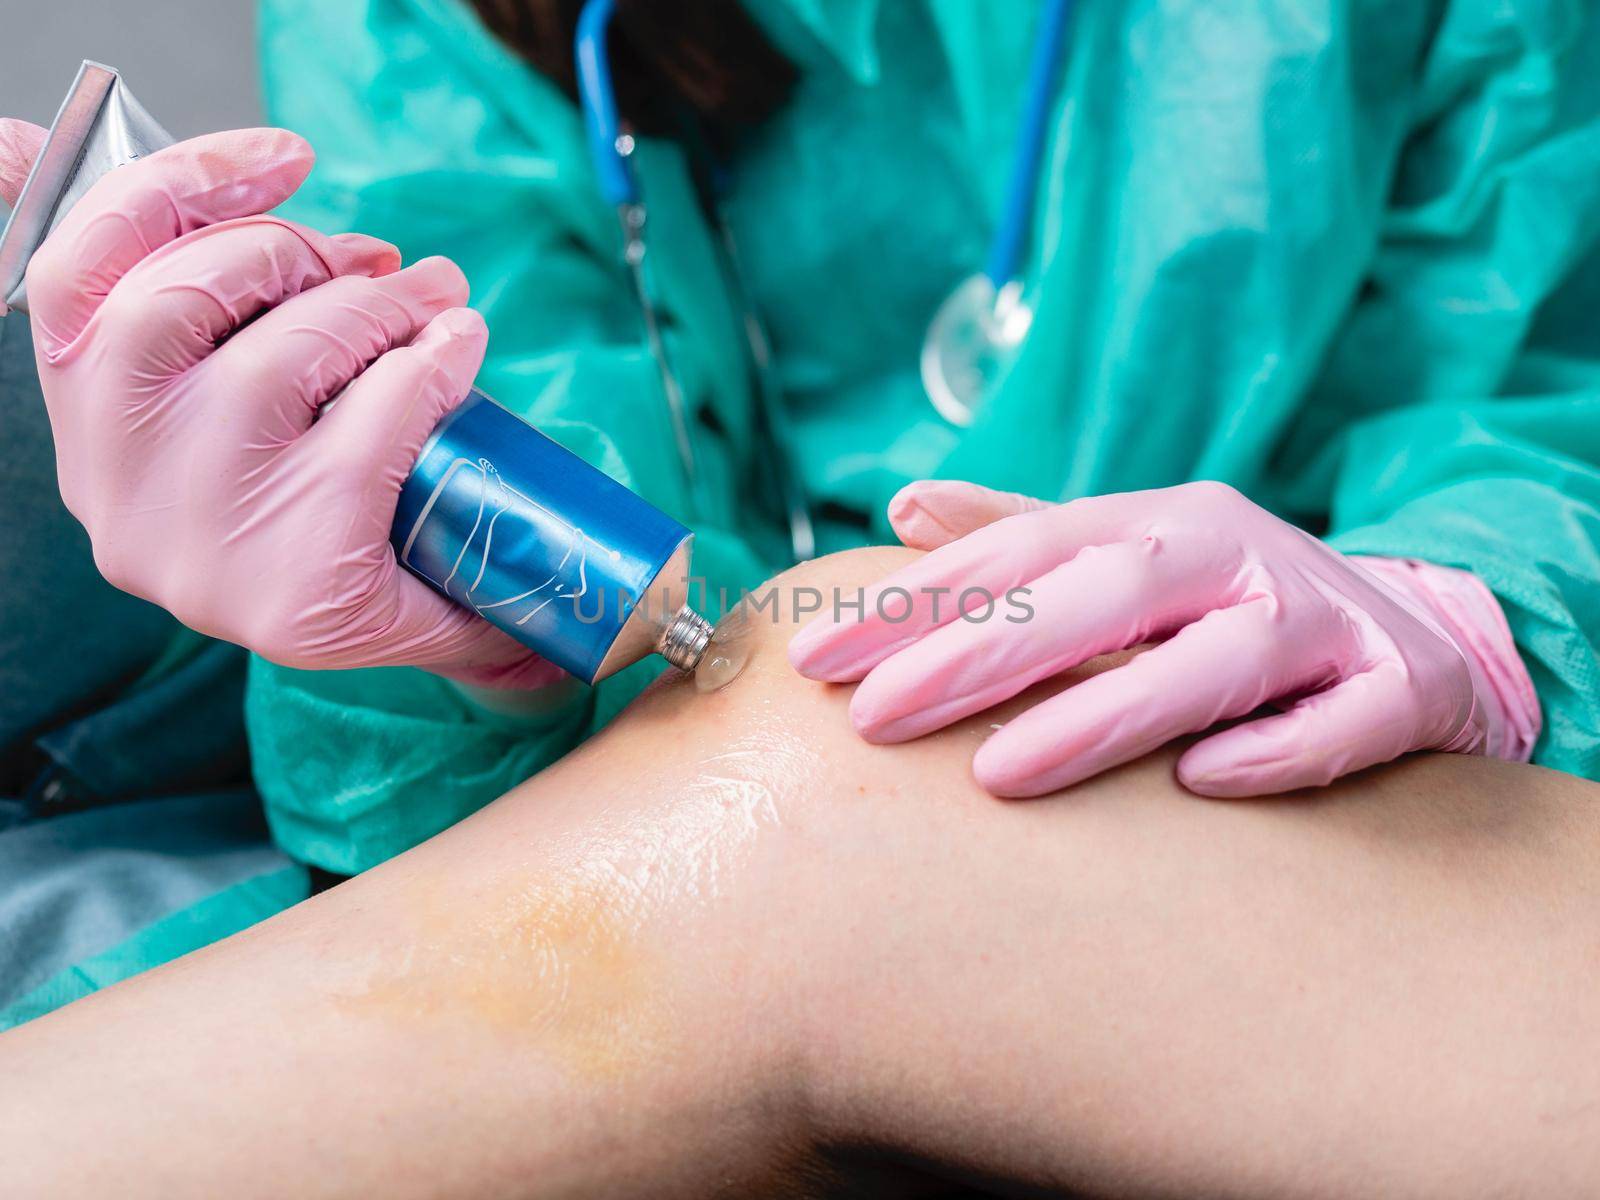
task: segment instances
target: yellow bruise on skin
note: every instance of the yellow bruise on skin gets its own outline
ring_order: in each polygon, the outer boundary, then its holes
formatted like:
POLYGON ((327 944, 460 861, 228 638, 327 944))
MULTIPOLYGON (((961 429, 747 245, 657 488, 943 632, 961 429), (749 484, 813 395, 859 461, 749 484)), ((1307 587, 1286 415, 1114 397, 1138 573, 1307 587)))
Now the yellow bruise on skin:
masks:
POLYGON ((405 945, 378 954, 360 983, 337 997, 338 1007, 353 1015, 433 1026, 442 1021, 515 1035, 569 1071, 590 1080, 615 1080, 684 1050, 686 1014, 674 1010, 674 973, 684 969, 672 946, 694 940, 693 914, 725 901, 727 881, 764 829, 781 823, 780 809, 822 769, 814 750, 761 701, 751 706, 736 687, 697 699, 707 709, 692 717, 680 703, 695 690, 680 677, 657 686, 658 699, 645 702, 626 747, 591 744, 562 767, 579 772, 606 771, 605 791, 622 797, 670 786, 672 802, 642 822, 634 805, 596 803, 575 827, 543 834, 531 862, 458 891, 415 879, 408 894, 414 934, 405 945), (689 732, 736 714, 742 718, 735 735, 687 754, 682 775, 674 778, 660 747, 682 750, 689 732), (602 768, 581 760, 591 755, 607 764, 602 768))
MULTIPOLYGON (((671 1002, 673 972, 682 968, 667 951, 684 920, 724 899, 724 881, 762 830, 779 819, 762 767, 789 761, 738 745, 704 759, 695 775, 680 783, 665 819, 642 829, 599 812, 581 836, 560 837, 540 847, 550 870, 520 873, 451 894, 418 881, 410 896, 414 933, 404 946, 379 955, 360 984, 336 998, 345 1013, 427 1025, 444 1021, 509 1034, 536 1046, 570 1072, 591 1080, 616 1079, 680 1051, 684 1023, 671 1002)), ((815 765, 788 763, 788 772, 798 778, 815 765)))
POLYGON ((408 946, 378 962, 362 987, 337 997, 338 1007, 351 1014, 429 1025, 444 1021, 533 1041, 569 1072, 592 1080, 617 1078, 665 1053, 674 1027, 658 986, 666 966, 641 942, 637 919, 629 915, 615 888, 597 879, 558 876, 492 897, 480 893, 455 896, 439 906, 419 896, 417 933, 408 946))

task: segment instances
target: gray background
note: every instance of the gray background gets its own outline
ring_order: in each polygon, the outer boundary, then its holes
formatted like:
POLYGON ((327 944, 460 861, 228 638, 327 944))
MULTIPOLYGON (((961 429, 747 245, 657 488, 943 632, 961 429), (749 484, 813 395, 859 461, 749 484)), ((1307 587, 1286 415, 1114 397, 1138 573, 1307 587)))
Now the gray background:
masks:
POLYGON ((90 57, 120 70, 140 102, 171 132, 181 138, 213 130, 261 123, 254 45, 254 3, 250 0, 0 0, 0 114, 48 126, 81 60, 90 57))

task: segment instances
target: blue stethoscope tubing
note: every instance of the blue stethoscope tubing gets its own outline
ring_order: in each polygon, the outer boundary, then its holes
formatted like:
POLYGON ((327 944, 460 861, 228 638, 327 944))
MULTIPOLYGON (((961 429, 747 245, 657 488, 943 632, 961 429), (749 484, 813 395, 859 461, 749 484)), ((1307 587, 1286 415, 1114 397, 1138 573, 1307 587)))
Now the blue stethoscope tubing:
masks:
MULTIPOLYGON (((639 182, 630 161, 636 147, 619 114, 607 50, 607 37, 617 0, 586 0, 574 31, 577 85, 596 182, 605 201, 617 210, 624 241, 624 259, 632 275, 650 350, 662 381, 680 457, 692 487, 696 476, 694 450, 682 388, 665 347, 660 320, 644 270, 646 211, 639 182)), ((1018 279, 1032 227, 1056 81, 1065 53, 1073 0, 1045 0, 1030 65, 1026 101, 1006 195, 983 272, 997 292, 1018 279)), ((770 341, 738 272, 738 255, 730 232, 718 213, 716 220, 726 263, 731 267, 767 428, 774 441, 772 457, 785 496, 794 558, 801 562, 815 554, 814 533, 808 505, 795 472, 786 468, 786 418, 770 359, 770 341)))
POLYGON ((575 36, 575 59, 589 145, 601 192, 616 209, 624 243, 624 260, 630 272, 641 312, 650 353, 657 366, 668 409, 677 450, 691 492, 695 487, 698 473, 688 411, 680 381, 668 355, 657 309, 646 274, 645 207, 637 179, 629 161, 636 147, 633 137, 621 126, 607 50, 607 38, 616 0, 590 0, 580 13, 575 36))
POLYGON ((615 207, 640 202, 640 193, 637 181, 627 160, 632 151, 631 141, 625 143, 607 51, 607 37, 617 0, 588 0, 580 12, 575 33, 575 56, 577 79, 590 153, 600 190, 607 203, 615 207))
MULTIPOLYGON (((679 455, 692 489, 696 476, 695 458, 684 394, 665 345, 654 297, 644 271, 646 211, 637 176, 630 163, 636 144, 621 122, 607 51, 607 35, 615 10, 615 0, 588 0, 581 11, 575 34, 577 81, 591 158, 602 197, 617 210, 624 240, 624 259, 631 273, 650 351, 656 363, 668 405, 679 455)), ((815 532, 804 490, 784 448, 789 444, 786 419, 772 361, 769 338, 740 271, 737 247, 730 229, 713 204, 723 271, 739 308, 764 429, 771 444, 768 464, 785 508, 789 526, 791 557, 798 563, 816 554, 815 532)))
POLYGON ((985 273, 997 292, 1020 275, 1025 248, 1032 231, 1038 182, 1043 163, 1055 88, 1067 47, 1067 31, 1074 0, 1047 0, 1033 47, 1022 122, 1015 150, 1008 189, 986 262, 985 273))

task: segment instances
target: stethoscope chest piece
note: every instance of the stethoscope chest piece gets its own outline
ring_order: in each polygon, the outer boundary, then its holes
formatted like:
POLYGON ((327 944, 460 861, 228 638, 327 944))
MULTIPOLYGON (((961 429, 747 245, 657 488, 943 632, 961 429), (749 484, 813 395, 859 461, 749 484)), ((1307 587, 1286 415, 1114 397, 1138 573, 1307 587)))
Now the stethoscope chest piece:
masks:
POLYGON ((1022 281, 1013 279, 997 289, 988 275, 973 275, 951 292, 935 313, 923 344, 920 362, 922 382, 933 407, 948 422, 963 429, 971 425, 978 407, 1021 346, 1032 323, 1033 311, 1022 297, 1022 281))
POLYGON ((1030 231, 1057 80, 1063 62, 1072 0, 1046 0, 1035 42, 1022 121, 1014 151, 1012 175, 984 271, 960 283, 939 307, 926 331, 920 361, 922 381, 929 400, 942 417, 956 427, 969 427, 987 392, 1004 371, 1028 333, 1034 313, 1023 297, 1022 267, 1030 231))

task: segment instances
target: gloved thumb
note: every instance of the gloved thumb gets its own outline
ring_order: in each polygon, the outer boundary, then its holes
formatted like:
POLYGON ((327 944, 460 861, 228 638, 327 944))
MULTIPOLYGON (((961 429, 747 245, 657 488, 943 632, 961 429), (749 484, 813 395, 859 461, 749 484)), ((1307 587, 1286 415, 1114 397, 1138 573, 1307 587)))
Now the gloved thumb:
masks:
POLYGON ((999 491, 964 481, 923 480, 906 485, 890 501, 887 511, 892 528, 903 544, 913 549, 932 550, 1005 517, 1050 507, 1048 502, 1014 493, 999 491))
POLYGON ((0 117, 0 197, 9 206, 15 206, 30 171, 46 139, 47 131, 43 128, 21 120, 0 117))

